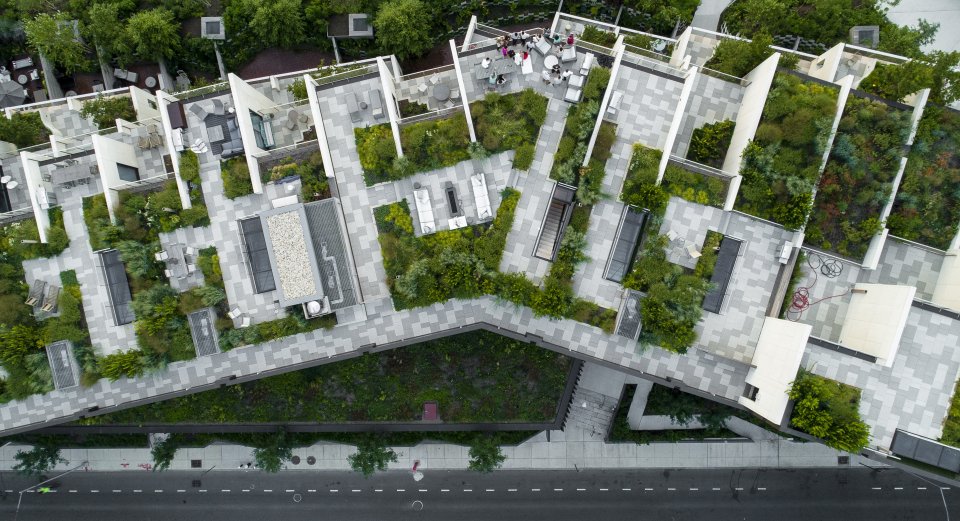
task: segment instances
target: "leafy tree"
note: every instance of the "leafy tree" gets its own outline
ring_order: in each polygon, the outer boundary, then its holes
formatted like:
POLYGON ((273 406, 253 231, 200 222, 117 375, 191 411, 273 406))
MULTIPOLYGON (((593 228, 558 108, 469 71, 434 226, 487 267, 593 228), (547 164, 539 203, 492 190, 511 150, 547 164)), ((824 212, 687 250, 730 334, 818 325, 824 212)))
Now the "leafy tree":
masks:
POLYGON ((369 435, 360 440, 357 446, 357 452, 348 456, 348 461, 352 469, 363 474, 367 478, 377 471, 381 471, 386 470, 388 463, 398 461, 397 454, 391 449, 387 448, 382 438, 375 435, 369 435))
POLYGON ((31 450, 26 452, 19 450, 14 456, 18 463, 12 467, 17 473, 28 476, 38 477, 52 469, 58 464, 69 462, 60 456, 60 448, 48 445, 38 445, 31 450))
POLYGON ((920 50, 923 46, 933 42, 939 27, 940 23, 931 23, 921 18, 916 28, 905 26, 899 26, 895 24, 888 24, 882 27, 880 36, 879 49, 891 53, 911 57, 922 57, 920 50))
POLYGON ((501 467, 506 458, 503 454, 500 447, 494 438, 490 436, 481 435, 476 437, 471 444, 469 451, 470 460, 468 467, 471 470, 486 473, 490 472, 501 467))
POLYGON ((273 47, 292 48, 304 40, 305 33, 300 0, 271 0, 260 3, 249 23, 250 27, 265 46, 273 47))
POLYGON ((125 44, 124 33, 124 26, 121 20, 121 5, 114 2, 95 2, 88 12, 88 21, 84 26, 84 32, 93 42, 101 59, 108 61, 116 56, 123 64, 125 56, 129 51, 125 44))
POLYGON ((24 324, 16 324, 10 329, 0 333, 0 359, 7 367, 19 365, 23 358, 29 354, 35 352, 42 347, 42 340, 37 329, 24 324))
POLYGON ((125 39, 129 43, 131 52, 140 59, 149 60, 157 60, 173 58, 179 46, 180 38, 178 25, 174 19, 173 13, 163 8, 157 8, 138 12, 129 18, 125 30, 125 39))
POLYGON ((738 20, 738 28, 746 34, 753 34, 765 30, 772 19, 773 20, 777 19, 788 9, 782 0, 744 0, 738 4, 741 14, 738 20))
POLYGON ((24 27, 28 43, 52 61, 63 67, 65 72, 72 73, 84 70, 89 66, 89 61, 86 56, 87 48, 75 32, 75 26, 64 13, 51 14, 41 13, 31 20, 25 22, 24 27))
POLYGON ((277 434, 266 446, 256 447, 253 453, 255 464, 264 471, 272 473, 276 473, 282 468, 283 464, 292 458, 292 448, 290 440, 286 437, 286 431, 280 430, 277 434))
POLYGON ((99 94, 95 99, 86 102, 81 106, 80 115, 85 118, 92 118, 99 129, 111 128, 116 126, 116 119, 122 119, 126 121, 132 122, 136 121, 136 113, 131 98, 124 96, 113 96, 107 97, 99 94))
POLYGON ((157 263, 154 257, 156 250, 153 244, 145 244, 134 241, 123 241, 116 246, 121 258, 130 274, 136 277, 143 278, 156 273, 157 269, 157 263))
POLYGON ((145 368, 144 353, 138 350, 131 350, 131 351, 116 353, 102 357, 99 361, 100 372, 102 376, 112 380, 116 380, 123 377, 134 377, 143 374, 145 368))
POLYGON ((161 472, 169 468, 179 448, 177 442, 171 437, 169 437, 153 445, 151 449, 151 453, 154 462, 153 471, 157 472, 161 472))
POLYGON ((25 113, 19 112, 13 114, 10 119, 0 113, 0 141, 5 141, 13 144, 19 148, 23 148, 46 142, 48 142, 50 132, 44 125, 40 117, 38 112, 33 112, 25 113))
POLYGON ((858 410, 859 398, 859 390, 801 370, 789 391, 789 396, 794 402, 794 407, 791 417, 791 424, 796 428, 821 439, 830 447, 858 454, 869 443, 869 427, 860 419, 858 410))
POLYGON ((393 54, 402 59, 420 55, 429 49, 434 44, 431 37, 432 25, 431 9, 419 0, 388 0, 381 5, 373 21, 377 41, 382 49, 393 54))

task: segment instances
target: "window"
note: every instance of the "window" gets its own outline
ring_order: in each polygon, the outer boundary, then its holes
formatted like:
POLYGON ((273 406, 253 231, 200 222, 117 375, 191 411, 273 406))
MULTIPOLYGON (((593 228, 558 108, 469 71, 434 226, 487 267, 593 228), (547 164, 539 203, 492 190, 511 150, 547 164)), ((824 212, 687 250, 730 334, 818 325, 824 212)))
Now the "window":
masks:
POLYGON ((756 401, 759 389, 747 383, 742 396, 752 401, 756 401))
POLYGON ((118 174, 119 178, 124 181, 129 182, 135 182, 140 180, 139 173, 137 168, 122 164, 117 163, 118 174))
POLYGON ((267 150, 273 147, 275 143, 270 124, 259 114, 253 111, 250 111, 251 121, 257 147, 262 149, 267 150))

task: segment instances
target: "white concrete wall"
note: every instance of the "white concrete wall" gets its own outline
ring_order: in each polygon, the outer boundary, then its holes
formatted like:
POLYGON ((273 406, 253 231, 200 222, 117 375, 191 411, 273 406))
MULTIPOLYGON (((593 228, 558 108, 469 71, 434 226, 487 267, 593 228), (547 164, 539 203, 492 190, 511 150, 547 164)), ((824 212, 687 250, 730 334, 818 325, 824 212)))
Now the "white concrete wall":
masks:
POLYGON ((249 172, 254 193, 263 193, 263 185, 260 178, 259 165, 256 159, 257 155, 262 154, 265 150, 257 146, 250 115, 251 110, 266 117, 272 114, 271 110, 276 106, 275 102, 262 94, 245 81, 231 72, 228 77, 237 115, 237 122, 244 148, 249 172))
POLYGON ((622 60, 625 48, 623 35, 619 35, 614 45, 613 50, 615 57, 610 76, 602 99, 600 104, 600 108, 593 131, 587 145, 586 153, 582 166, 586 167, 589 163, 599 131, 611 99, 621 67, 622 60))
POLYGON ((45 197, 46 188, 41 175, 38 162, 42 157, 31 152, 20 152, 21 164, 23 170, 26 187, 29 195, 33 212, 39 233, 39 238, 42 243, 47 243, 47 231, 50 226, 49 216, 46 208, 41 208, 39 192, 43 192, 45 197))
POLYGON ((137 117, 137 121, 153 119, 160 117, 159 109, 159 105, 157 101, 157 97, 147 91, 131 85, 130 90, 130 94, 137 117))
POLYGON ((324 125, 322 112, 320 108, 316 89, 317 83, 309 73, 303 76, 308 96, 312 116, 317 134, 317 138, 326 177, 329 179, 334 177, 334 167, 324 125))
POLYGON ((808 75, 821 80, 833 82, 838 70, 843 55, 844 43, 839 43, 813 60, 807 73, 808 75))
POLYGON ((749 142, 753 139, 761 118, 765 103, 773 82, 780 57, 780 53, 774 53, 743 78, 751 83, 745 88, 741 105, 737 114, 733 135, 724 160, 721 170, 735 177, 735 182, 731 182, 724 207, 727 211, 732 210, 740 185, 740 168, 742 161, 742 155, 749 142))
POLYGON ((192 207, 187 183, 183 180, 180 174, 180 154, 177 150, 173 142, 173 132, 167 108, 168 105, 177 101, 174 97, 162 91, 157 91, 156 99, 159 109, 158 110, 164 137, 164 142, 174 170, 174 175, 181 201, 181 205, 185 209, 192 207))
POLYGON ((93 135, 92 140, 100 175, 101 183, 106 200, 108 209, 111 219, 115 219, 115 210, 120 201, 116 189, 128 183, 120 179, 117 165, 119 163, 139 169, 138 156, 133 146, 105 136, 93 135))
POLYGON ((378 57, 377 60, 381 83, 385 97, 384 102, 387 110, 389 122, 394 139, 397 157, 403 157, 403 152, 401 142, 399 123, 400 117, 397 107, 395 88, 395 79, 382 57, 378 57))
MULTIPOLYGON (((472 15, 466 31, 463 43, 461 49, 462 52, 466 52, 469 48, 476 28, 477 22, 478 21, 476 15, 472 15)), ((456 63, 456 58, 454 58, 454 63, 456 63)))
POLYGON ((685 78, 674 116, 665 141, 662 155, 658 171, 657 184, 660 185, 666 170, 670 156, 670 151, 672 151, 686 113, 686 109, 693 86, 696 80, 698 70, 696 66, 692 66, 689 70, 687 77, 685 78))
POLYGON ((471 142, 476 142, 477 138, 472 116, 466 94, 465 84, 457 50, 455 40, 451 39, 449 42, 450 44, 454 67, 456 73, 459 92, 461 93, 460 100, 462 103, 471 142))
POLYGON ((679 68, 684 61, 687 52, 687 48, 692 32, 693 26, 688 26, 678 37, 677 41, 672 53, 669 63, 673 68, 679 68))

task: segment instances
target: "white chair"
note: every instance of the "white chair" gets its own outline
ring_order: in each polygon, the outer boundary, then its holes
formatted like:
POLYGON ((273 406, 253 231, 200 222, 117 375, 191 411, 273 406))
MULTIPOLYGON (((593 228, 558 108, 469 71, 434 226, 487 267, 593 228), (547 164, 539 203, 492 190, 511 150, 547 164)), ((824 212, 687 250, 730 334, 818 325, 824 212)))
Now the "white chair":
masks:
POLYGON ((436 85, 438 84, 440 80, 438 75, 434 75, 429 78, 430 85, 436 85))
POLYGON ((675 230, 671 229, 669 229, 666 234, 666 235, 670 241, 675 241, 679 236, 679 235, 675 230))
POLYGON ((593 54, 588 51, 585 55, 583 62, 581 66, 580 73, 582 75, 587 75, 589 71, 592 66, 594 58, 593 54))
POLYGON ((169 279, 172 279, 173 277, 172 271, 168 269, 165 269, 164 272, 165 276, 169 279))
POLYGON ((196 265, 191 263, 187 263, 186 267, 188 272, 191 273, 195 271, 196 271, 196 265))
POLYGON ((233 319, 235 319, 241 315, 241 311, 240 311, 239 307, 235 307, 227 313, 228 318, 233 319))
POLYGON ((251 320, 249 316, 244 316, 241 320, 241 327, 245 328, 250 326, 251 324, 251 320))
POLYGON ((459 89, 453 89, 450 95, 450 99, 460 99, 460 93, 459 89))
POLYGON ((423 84, 418 85, 418 90, 420 93, 424 93, 427 91, 428 87, 426 83, 421 83, 423 84))
POLYGON ((164 250, 160 250, 162 251, 156 253, 154 258, 158 261, 163 261, 169 258, 169 254, 164 250))
POLYGON ((696 247, 692 242, 686 245, 686 250, 690 257, 694 259, 698 259, 702 254, 696 247))
POLYGON ((190 246, 186 246, 184 249, 184 253, 189 256, 194 256, 197 254, 197 250, 194 248, 190 246))

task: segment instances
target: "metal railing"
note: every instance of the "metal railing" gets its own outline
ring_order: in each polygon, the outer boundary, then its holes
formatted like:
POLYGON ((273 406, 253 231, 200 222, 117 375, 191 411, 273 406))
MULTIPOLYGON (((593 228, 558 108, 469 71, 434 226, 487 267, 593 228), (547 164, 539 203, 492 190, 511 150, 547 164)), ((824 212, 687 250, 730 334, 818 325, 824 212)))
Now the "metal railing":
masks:
POLYGON ((631 52, 625 52, 623 55, 623 61, 675 77, 681 80, 687 78, 688 72, 677 69, 661 61, 649 59, 631 52))
POLYGON ((398 124, 402 126, 414 123, 436 119, 440 119, 451 115, 457 112, 463 112, 463 103, 459 103, 447 108, 442 108, 432 111, 403 118, 398 121, 398 124))
MULTIPOLYGON (((68 97, 60 98, 5 108, 4 110, 8 118, 16 113, 32 111, 67 103, 68 97)), ((82 99, 92 97, 99 95, 108 96, 112 96, 124 92, 129 93, 129 87, 114 89, 101 92, 80 95, 71 97, 68 99, 82 99)))
POLYGON ((669 163, 679 167, 687 171, 721 179, 726 180, 732 179, 735 175, 727 173, 719 169, 693 161, 671 154, 669 158, 669 163))
POLYGON ((423 77, 448 71, 454 71, 455 69, 454 65, 450 64, 409 74, 401 76, 396 82, 399 83, 423 77))
POLYGON ((655 40, 661 40, 669 43, 670 44, 676 44, 679 40, 672 38, 642 31, 621 26, 618 30, 622 33, 628 33, 634 35, 646 36, 651 38, 655 40))
POLYGON ((178 92, 172 94, 175 98, 181 101, 186 101, 195 98, 205 96, 211 94, 230 90, 229 82, 221 82, 194 89, 178 92))
POLYGON ((850 44, 844 44, 844 52, 850 54, 872 58, 882 61, 901 64, 911 60, 906 57, 873 49, 863 47, 850 44))
POLYGON ((110 189, 118 192, 126 190, 141 191, 146 191, 161 183, 173 178, 174 174, 173 172, 165 172, 162 174, 135 181, 126 182, 117 186, 110 187, 110 189))
POLYGON ((648 58, 667 63, 671 60, 669 56, 628 44, 624 44, 626 51, 648 58))
POLYGON ((576 46, 591 50, 591 51, 609 56, 614 56, 614 50, 601 45, 595 43, 582 40, 576 41, 576 46))
POLYGON ((376 63, 361 66, 352 69, 324 76, 317 76, 323 73, 319 71, 311 75, 316 83, 318 88, 325 85, 329 85, 334 83, 369 74, 379 73, 379 69, 376 63))
POLYGON ((704 67, 700 67, 699 72, 708 76, 714 77, 725 81, 737 84, 743 87, 749 86, 751 82, 742 78, 718 71, 704 67))

